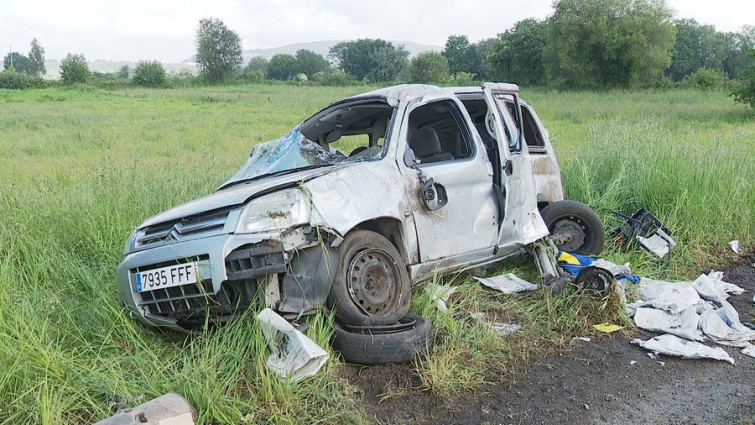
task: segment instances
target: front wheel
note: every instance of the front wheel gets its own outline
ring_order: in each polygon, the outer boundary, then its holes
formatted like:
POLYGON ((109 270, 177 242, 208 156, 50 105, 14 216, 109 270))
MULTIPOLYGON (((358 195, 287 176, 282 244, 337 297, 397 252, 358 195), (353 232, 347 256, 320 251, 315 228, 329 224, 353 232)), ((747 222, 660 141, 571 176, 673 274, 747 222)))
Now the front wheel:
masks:
POLYGON ((411 288, 405 261, 396 248, 383 236, 374 232, 363 230, 349 232, 338 247, 338 255, 334 277, 328 299, 328 306, 333 309, 338 320, 347 325, 368 326, 390 325, 397 322, 409 312, 411 288))
POLYGON ((559 249, 567 252, 591 255, 599 255, 603 249, 604 241, 604 232, 601 220, 598 216, 589 206, 577 201, 566 200, 553 203, 547 206, 541 211, 541 215, 552 236, 556 245, 559 249))

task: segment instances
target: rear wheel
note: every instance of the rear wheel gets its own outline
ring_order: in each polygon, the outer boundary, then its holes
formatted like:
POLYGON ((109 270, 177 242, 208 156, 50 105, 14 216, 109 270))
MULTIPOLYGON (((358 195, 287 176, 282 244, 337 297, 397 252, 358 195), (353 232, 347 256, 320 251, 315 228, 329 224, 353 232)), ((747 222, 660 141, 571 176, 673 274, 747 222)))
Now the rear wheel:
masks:
POLYGON ((567 200, 553 203, 547 206, 541 211, 541 215, 552 236, 557 247, 561 250, 568 252, 592 255, 599 255, 603 249, 604 241, 604 232, 601 220, 595 212, 588 206, 580 202, 567 200))
POLYGON ((338 320, 347 325, 368 326, 377 326, 394 324, 408 313, 411 291, 410 283, 405 262, 396 248, 383 236, 374 232, 363 230, 349 232, 338 247, 338 256, 334 278, 328 298, 328 305, 333 309, 338 320))

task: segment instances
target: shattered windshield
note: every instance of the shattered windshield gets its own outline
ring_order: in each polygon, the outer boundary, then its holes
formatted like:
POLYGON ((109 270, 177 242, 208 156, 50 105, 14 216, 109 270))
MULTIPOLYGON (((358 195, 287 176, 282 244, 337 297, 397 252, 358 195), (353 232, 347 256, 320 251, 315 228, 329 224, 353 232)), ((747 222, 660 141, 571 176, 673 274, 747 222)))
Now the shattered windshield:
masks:
POLYGON ((254 147, 248 160, 234 176, 220 187, 225 187, 268 176, 283 174, 300 170, 329 166, 337 164, 355 162, 378 159, 382 157, 383 146, 377 145, 370 147, 348 156, 334 147, 326 150, 313 141, 306 138, 299 129, 295 127, 290 133, 279 139, 258 144, 254 147))

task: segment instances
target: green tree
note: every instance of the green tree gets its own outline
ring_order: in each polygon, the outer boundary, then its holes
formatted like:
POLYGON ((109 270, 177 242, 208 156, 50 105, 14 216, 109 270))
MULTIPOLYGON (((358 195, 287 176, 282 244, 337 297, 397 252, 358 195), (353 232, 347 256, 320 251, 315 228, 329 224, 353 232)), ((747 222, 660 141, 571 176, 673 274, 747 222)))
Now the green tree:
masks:
POLYGON ((693 19, 684 19, 675 21, 674 25, 676 29, 676 39, 673 51, 671 63, 665 74, 674 81, 680 81, 697 70, 703 68, 723 70, 726 59, 729 53, 729 45, 733 42, 725 34, 716 32, 715 28, 710 25, 700 25, 693 19))
POLYGON ((750 49, 747 54, 747 56, 750 60, 751 65, 746 70, 743 76, 743 81, 737 86, 735 88, 732 94, 734 97, 736 102, 748 104, 755 109, 755 49, 750 49))
POLYGON ((299 73, 297 61, 294 56, 287 54, 276 54, 271 59, 267 67, 267 78, 277 80, 291 80, 299 73))
POLYGON ((212 18, 206 18, 199 21, 199 27, 196 34, 196 45, 197 49, 196 60, 204 80, 211 83, 221 82, 232 76, 243 62, 242 56, 241 39, 235 32, 227 28, 220 19, 212 18))
POLYGON ((91 76, 91 73, 89 69, 88 64, 83 54, 74 54, 68 53, 60 64, 60 72, 61 78, 65 84, 82 83, 86 83, 91 76))
POLYGON ((3 62, 5 70, 14 70, 19 73, 28 73, 28 58, 25 56, 17 52, 11 52, 5 56, 3 62))
POLYGON ((449 62, 444 54, 437 52, 422 52, 410 61, 409 67, 412 82, 421 83, 440 83, 449 80, 449 62))
POLYGON ((129 66, 128 65, 124 65, 119 68, 119 69, 117 73, 117 77, 121 79, 129 79, 131 74, 131 70, 129 66))
POLYGON ((751 26, 744 26, 740 32, 736 33, 726 33, 725 37, 729 40, 727 57, 724 63, 724 70, 730 79, 738 79, 743 77, 747 72, 749 66, 755 64, 753 58, 747 56, 747 52, 755 48, 755 27, 751 26))
POLYGON ((297 62, 298 72, 306 74, 308 78, 311 78, 315 73, 323 71, 327 69, 329 65, 328 61, 321 55, 310 50, 305 49, 301 49, 296 52, 295 58, 297 62))
POLYGON ((545 83, 545 70, 543 62, 543 51, 546 41, 546 23, 533 19, 526 19, 516 23, 513 28, 500 35, 496 42, 490 57, 491 71, 494 79, 530 85, 539 85, 545 83))
POLYGON ((36 38, 31 41, 31 47, 28 56, 28 67, 27 72, 29 75, 37 77, 46 74, 46 70, 44 54, 44 48, 40 44, 36 38))
POLYGON ((385 82, 394 80, 399 73, 407 64, 408 52, 401 46, 397 48, 391 43, 380 39, 360 39, 355 41, 341 42, 332 47, 329 55, 334 58, 339 67, 356 80, 366 80, 372 82, 385 82))
POLYGON ((579 86, 606 87, 626 86, 657 81, 671 62, 671 54, 675 39, 675 29, 671 21, 672 13, 663 0, 559 0, 555 5, 555 10, 547 25, 547 41, 544 53, 547 71, 551 80, 560 83, 579 86))
POLYGON ((166 82, 166 73, 162 64, 157 61, 140 61, 134 69, 134 75, 132 81, 135 85, 147 87, 164 87, 166 82))
POLYGON ((243 74, 243 78, 249 80, 256 81, 260 81, 265 79, 267 74, 267 70, 269 65, 269 61, 265 58, 261 56, 256 56, 251 58, 249 62, 245 68, 243 74))
POLYGON ((475 67, 474 71, 469 71, 476 74, 477 78, 482 81, 489 80, 492 76, 492 71, 494 68, 491 63, 491 60, 497 46, 498 38, 487 38, 479 41, 472 45, 475 53, 475 67))
POLYGON ((478 56, 474 46, 469 41, 467 35, 451 35, 447 39, 442 55, 447 58, 450 73, 469 72, 476 73, 477 67, 478 56))

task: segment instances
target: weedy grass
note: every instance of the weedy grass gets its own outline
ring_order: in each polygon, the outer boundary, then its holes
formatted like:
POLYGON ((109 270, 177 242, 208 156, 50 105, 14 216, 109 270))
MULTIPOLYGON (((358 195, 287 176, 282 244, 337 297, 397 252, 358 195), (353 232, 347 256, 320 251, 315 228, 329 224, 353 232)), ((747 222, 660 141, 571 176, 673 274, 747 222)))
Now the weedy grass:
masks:
MULTIPOLYGON (((101 90, 57 88, 0 92, 0 288, 0 423, 89 423, 110 416, 117 395, 142 401, 174 390, 184 395, 198 410, 200 423, 368 423, 349 383, 340 378, 338 353, 317 376, 294 385, 267 373, 265 344, 249 310, 231 324, 188 337, 146 329, 126 317, 115 289, 115 270, 130 231, 147 217, 212 191, 243 164, 254 143, 282 136, 297 122, 332 101, 370 87, 331 88, 263 85, 166 90, 101 90)), ((646 206, 670 226, 679 245, 668 272, 671 277, 687 276, 724 253, 727 241, 738 238, 744 249, 752 248, 755 163, 753 112, 715 91, 572 93, 526 91, 523 96, 531 101, 550 130, 570 197, 594 205, 610 227, 617 224, 609 211, 629 212, 646 206)), ((430 355, 414 364, 423 388, 447 398, 493 379, 504 379, 542 348, 567 346, 573 336, 591 332, 591 325, 605 321, 625 323, 612 298, 593 298, 579 289, 554 298, 546 294, 501 295, 479 285, 464 274, 442 279, 458 286, 448 303, 450 312, 439 312, 420 288, 415 293, 412 310, 430 319, 435 329, 435 344, 430 355), (488 325, 491 321, 525 325, 521 331, 502 338, 488 325), (471 319, 470 312, 485 312, 485 320, 471 319)), ((663 271, 649 253, 625 252, 609 241, 605 256, 617 263, 629 261, 638 273, 656 278, 663 271)), ((331 316, 321 313, 309 318, 308 335, 329 351, 331 316)), ((497 271, 513 271, 524 278, 535 279, 531 258, 502 264, 497 271)))

